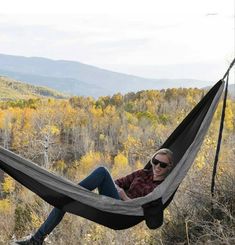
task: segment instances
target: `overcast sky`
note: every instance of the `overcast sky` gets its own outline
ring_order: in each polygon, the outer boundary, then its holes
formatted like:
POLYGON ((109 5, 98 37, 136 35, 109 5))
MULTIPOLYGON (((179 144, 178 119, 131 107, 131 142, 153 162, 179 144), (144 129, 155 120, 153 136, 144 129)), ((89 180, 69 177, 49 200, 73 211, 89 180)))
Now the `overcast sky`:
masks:
POLYGON ((55 1, 10 0, 1 2, 0 17, 0 53, 16 55, 45 57, 55 59, 73 60, 111 70, 153 78, 192 78, 211 81, 220 79, 235 53, 234 48, 235 24, 234 17, 235 7, 234 0, 160 0, 134 0, 92 0, 67 0, 55 1))

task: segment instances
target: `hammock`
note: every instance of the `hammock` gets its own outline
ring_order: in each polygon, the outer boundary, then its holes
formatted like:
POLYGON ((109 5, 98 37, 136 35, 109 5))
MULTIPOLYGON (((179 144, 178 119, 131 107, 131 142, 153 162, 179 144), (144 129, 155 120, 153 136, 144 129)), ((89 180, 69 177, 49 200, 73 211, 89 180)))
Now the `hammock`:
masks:
MULTIPOLYGON (((155 190, 148 195, 127 201, 118 200, 92 192, 62 177, 58 176, 10 151, 0 147, 0 168, 23 185, 28 188, 50 204, 64 211, 81 216, 92 221, 113 229, 118 230, 129 228, 139 223, 144 220, 150 229, 154 229, 160 227, 163 222, 163 212, 166 207, 172 200, 175 193, 193 162, 199 150, 212 119, 224 87, 224 81, 220 79, 210 90, 195 107, 174 131, 160 148, 168 148, 174 152, 174 158, 176 165, 169 175, 166 178, 155 190)), ((151 168, 150 161, 146 164, 145 168, 151 168)))

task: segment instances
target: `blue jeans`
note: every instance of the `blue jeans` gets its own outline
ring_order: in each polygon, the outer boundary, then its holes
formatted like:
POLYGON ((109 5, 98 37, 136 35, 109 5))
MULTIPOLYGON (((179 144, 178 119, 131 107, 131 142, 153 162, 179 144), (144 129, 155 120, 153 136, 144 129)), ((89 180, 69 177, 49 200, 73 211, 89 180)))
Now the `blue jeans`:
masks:
MULTIPOLYGON (((107 169, 104 167, 98 167, 98 168, 94 170, 91 174, 79 183, 79 185, 91 191, 97 188, 98 188, 99 194, 111 197, 116 199, 120 199, 119 195, 111 176, 107 169)), ((53 209, 46 220, 41 226, 35 234, 34 237, 37 240, 43 240, 45 236, 49 234, 60 222, 64 216, 65 212, 57 208, 53 208, 53 209)))

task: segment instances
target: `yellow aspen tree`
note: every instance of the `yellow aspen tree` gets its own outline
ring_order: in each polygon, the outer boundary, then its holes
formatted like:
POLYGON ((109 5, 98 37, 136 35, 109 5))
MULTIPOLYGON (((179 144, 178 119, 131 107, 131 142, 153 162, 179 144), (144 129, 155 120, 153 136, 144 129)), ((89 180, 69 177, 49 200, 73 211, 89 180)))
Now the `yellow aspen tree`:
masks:
POLYGON ((29 108, 26 108, 22 109, 18 109, 14 111, 15 118, 12 130, 13 139, 12 140, 12 144, 13 148, 20 152, 21 151, 23 152, 25 149, 31 147, 30 143, 34 137, 34 131, 31 121, 32 123, 32 117, 34 110, 29 108))
POLYGON ((124 148, 126 153, 131 153, 136 152, 141 149, 142 145, 140 140, 130 135, 129 134, 127 138, 123 144, 124 148))
POLYGON ((3 129, 3 125, 4 121, 3 123, 4 119, 4 110, 1 110, 0 108, 0 129, 3 129))
POLYGON ((94 118, 98 119, 102 117, 103 115, 103 110, 102 109, 95 106, 92 106, 89 110, 94 117, 94 118))
POLYGON ((111 99, 111 103, 118 107, 119 106, 123 103, 123 96, 119 93, 115 94, 114 94, 111 99))
POLYGON ((90 151, 82 157, 79 162, 78 166, 79 166, 77 170, 79 175, 82 176, 86 176, 88 174, 99 165, 105 164, 101 161, 103 160, 102 156, 100 152, 94 152, 90 151))
POLYGON ((30 214, 31 218, 31 223, 33 227, 34 228, 36 229, 40 227, 40 226, 43 222, 43 221, 42 217, 38 215, 38 214, 33 211, 31 211, 31 216, 30 214))
POLYGON ((235 117, 232 107, 232 102, 231 100, 227 100, 226 106, 225 119, 225 126, 227 130, 231 132, 234 128, 235 121, 235 117))
POLYGON ((11 211, 13 207, 13 206, 10 200, 8 199, 4 199, 0 200, 0 213, 8 214, 12 212, 11 211))
POLYGON ((5 194, 10 194, 15 191, 15 180, 11 177, 7 175, 4 179, 3 183, 2 184, 2 189, 5 194))
POLYGON ((1 116, 3 116, 1 124, 2 124, 2 128, 3 142, 3 147, 5 148, 9 148, 10 141, 11 139, 12 125, 13 125, 12 123, 14 115, 11 111, 7 110, 5 110, 4 114, 1 116))
POLYGON ((66 164, 64 160, 58 160, 55 164, 53 169, 54 169, 60 173, 63 173, 64 169, 65 171, 66 165, 66 164))
POLYGON ((112 174, 113 178, 115 178, 129 174, 131 171, 131 167, 129 166, 127 157, 122 153, 118 153, 115 157, 114 160, 114 164, 112 170, 112 174))
POLYGON ((116 110, 115 106, 109 105, 104 109, 104 114, 109 116, 110 118, 116 115, 116 110))
POLYGON ((151 100, 147 100, 146 102, 147 110, 148 111, 153 114, 155 113, 155 110, 153 102, 151 100))

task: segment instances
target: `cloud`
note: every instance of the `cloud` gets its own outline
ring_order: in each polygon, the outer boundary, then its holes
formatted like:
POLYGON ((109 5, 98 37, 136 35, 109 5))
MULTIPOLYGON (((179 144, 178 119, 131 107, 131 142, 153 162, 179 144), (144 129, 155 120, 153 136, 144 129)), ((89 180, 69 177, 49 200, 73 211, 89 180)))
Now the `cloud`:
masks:
POLYGON ((147 12, 143 11, 142 13, 127 11, 123 13, 120 6, 117 10, 111 10, 104 13, 100 12, 83 14, 64 14, 16 14, 0 15, 0 53, 12 54, 30 56, 40 56, 57 59, 77 60, 88 64, 100 66, 104 68, 110 64, 114 65, 136 65, 137 69, 146 64, 153 65, 174 63, 201 62, 219 60, 223 62, 226 55, 230 54, 233 47, 233 23, 232 19, 228 18, 229 12, 222 9, 218 11, 218 7, 209 8, 209 5, 199 11, 194 11, 187 6, 188 13, 182 13, 180 6, 172 5, 168 2, 168 13, 164 6, 160 6, 156 13, 147 12), (220 14, 216 16, 206 17, 206 13, 212 13, 216 11, 220 14))
POLYGON ((61 31, 57 31, 56 29, 49 26, 43 25, 27 25, 7 23, 0 23, 0 32, 10 37, 24 38, 40 37, 44 37, 48 39, 53 38, 60 38, 64 36, 65 32, 61 31))

